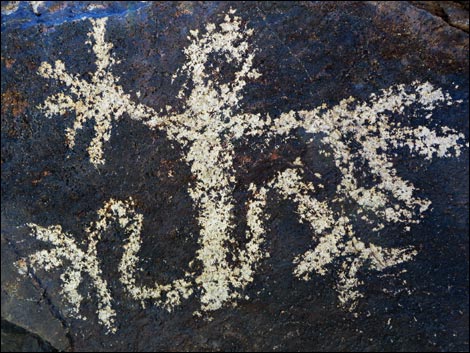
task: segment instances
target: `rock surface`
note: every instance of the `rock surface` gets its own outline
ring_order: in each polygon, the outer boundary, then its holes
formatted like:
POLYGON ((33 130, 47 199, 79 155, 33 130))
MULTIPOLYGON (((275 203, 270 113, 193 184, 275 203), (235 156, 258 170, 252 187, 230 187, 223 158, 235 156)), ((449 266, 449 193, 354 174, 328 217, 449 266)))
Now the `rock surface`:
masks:
POLYGON ((24 350, 97 351, 300 351, 353 350, 468 351, 469 323, 469 121, 468 2, 235 2, 2 2, 1 111, 2 157, 2 351, 24 350))

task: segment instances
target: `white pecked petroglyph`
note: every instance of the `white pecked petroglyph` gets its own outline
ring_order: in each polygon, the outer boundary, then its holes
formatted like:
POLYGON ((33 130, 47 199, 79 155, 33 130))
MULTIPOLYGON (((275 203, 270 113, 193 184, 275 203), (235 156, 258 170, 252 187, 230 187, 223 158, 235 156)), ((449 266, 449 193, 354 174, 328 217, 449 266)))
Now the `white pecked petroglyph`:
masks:
POLYGON ((393 86, 370 96, 369 100, 362 102, 350 97, 331 107, 324 105, 309 111, 285 112, 275 119, 257 114, 237 113, 246 83, 261 76, 253 66, 255 52, 248 41, 254 30, 243 27, 240 19, 231 9, 220 25, 208 24, 204 33, 190 30, 189 45, 183 50, 187 61, 173 76, 186 78, 178 97, 183 100, 185 111, 179 114, 171 113, 171 108, 164 112, 133 102, 118 83, 120 79, 111 72, 115 60, 111 54, 112 44, 105 41, 106 19, 91 20, 92 30, 86 43, 92 45, 97 69, 90 82, 68 73, 59 59, 53 66, 44 61, 38 71, 43 77, 56 80, 67 86, 68 94, 59 93, 48 98, 40 107, 49 116, 63 115, 68 109, 75 112, 75 122, 65 133, 69 146, 74 149, 76 133, 88 119, 94 121, 95 134, 88 147, 90 162, 97 167, 105 162, 103 147, 110 139, 113 125, 125 114, 153 129, 164 129, 169 139, 184 146, 184 159, 197 179, 189 185, 189 193, 194 203, 200 228, 199 247, 194 257, 204 265, 199 273, 189 272, 170 283, 155 283, 154 287, 139 286, 137 278, 143 216, 136 211, 132 199, 121 201, 111 199, 98 212, 98 220, 87 229, 88 250, 80 250, 70 234, 63 233, 60 226, 42 227, 31 223, 32 234, 38 239, 53 244, 53 249, 39 251, 29 257, 31 266, 48 270, 63 266, 63 293, 78 316, 82 297, 78 290, 82 272, 89 273, 97 290, 99 319, 111 333, 115 331, 111 293, 101 275, 95 245, 111 222, 117 222, 127 235, 124 253, 119 265, 120 281, 131 297, 143 303, 150 302, 170 310, 192 295, 199 294, 202 311, 213 311, 244 297, 243 290, 253 279, 254 270, 269 255, 263 248, 268 230, 265 208, 270 191, 295 203, 299 221, 308 225, 312 234, 312 247, 293 259, 293 275, 305 281, 330 274, 336 277, 339 305, 348 310, 353 310, 361 296, 358 272, 368 270, 379 271, 410 260, 418 253, 412 248, 384 248, 378 245, 361 241, 361 234, 356 233, 349 214, 341 206, 346 203, 355 203, 358 207, 357 217, 368 223, 379 241, 379 230, 392 223, 401 223, 407 226, 417 223, 430 206, 430 200, 416 196, 416 186, 399 176, 391 160, 394 149, 406 147, 409 153, 426 158, 459 156, 464 148, 464 135, 446 127, 432 130, 425 126, 413 128, 402 125, 392 118, 408 109, 427 117, 439 106, 455 104, 451 96, 427 82, 393 86), (226 244, 235 244, 232 190, 236 182, 234 166, 234 141, 255 136, 264 140, 286 137, 297 127, 320 137, 324 154, 331 156, 342 177, 333 200, 320 201, 314 196, 327 182, 316 172, 316 181, 307 181, 303 174, 304 164, 300 159, 262 185, 250 184, 246 216, 247 232, 245 245, 229 254, 226 244), (209 55, 219 53, 238 69, 232 82, 224 83, 212 81, 208 65, 209 55), (372 187, 364 187, 358 178, 361 163, 367 163, 368 171, 377 183, 372 187), (235 265, 228 261, 228 255, 237 260, 235 265))

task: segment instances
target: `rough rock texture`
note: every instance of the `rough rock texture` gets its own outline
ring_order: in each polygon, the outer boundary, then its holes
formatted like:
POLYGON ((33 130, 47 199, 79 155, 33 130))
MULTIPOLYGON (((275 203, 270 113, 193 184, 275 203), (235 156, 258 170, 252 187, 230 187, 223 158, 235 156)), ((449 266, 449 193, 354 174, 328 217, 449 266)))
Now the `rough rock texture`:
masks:
POLYGON ((58 351, 48 343, 43 341, 40 337, 29 332, 22 328, 12 324, 6 321, 2 321, 1 328, 1 343, 2 351, 33 352, 45 352, 58 351))
POLYGON ((111 351, 325 351, 329 350, 468 351, 469 335, 469 71, 468 2, 171 2, 9 2, 2 2, 1 99, 2 230, 1 234, 2 350, 111 351), (412 184, 413 198, 396 196, 412 184), (360 184, 346 184, 348 174, 360 184))

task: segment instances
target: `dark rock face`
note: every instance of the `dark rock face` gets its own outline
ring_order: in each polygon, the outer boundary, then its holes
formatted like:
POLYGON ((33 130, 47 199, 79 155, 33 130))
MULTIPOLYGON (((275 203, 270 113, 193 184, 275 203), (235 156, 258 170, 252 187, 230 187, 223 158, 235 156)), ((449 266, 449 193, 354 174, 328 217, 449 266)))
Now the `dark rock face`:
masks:
POLYGON ((1 93, 2 97, 2 350, 114 351, 199 350, 215 351, 420 350, 430 351, 468 351, 469 291, 469 161, 468 157, 469 123, 468 2, 361 2, 263 3, 41 2, 3 2, 2 11, 1 93))
POLYGON ((48 343, 43 341, 41 338, 29 332, 22 328, 12 324, 6 321, 2 321, 1 331, 2 337, 1 343, 2 351, 31 352, 53 352, 58 351, 48 343))

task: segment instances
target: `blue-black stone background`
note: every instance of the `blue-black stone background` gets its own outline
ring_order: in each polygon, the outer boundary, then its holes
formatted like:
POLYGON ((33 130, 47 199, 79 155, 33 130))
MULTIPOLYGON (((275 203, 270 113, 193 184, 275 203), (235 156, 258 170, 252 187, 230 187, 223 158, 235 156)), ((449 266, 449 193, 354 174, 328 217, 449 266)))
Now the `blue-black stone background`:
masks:
MULTIPOLYGON (((469 136, 469 104, 468 29, 455 27, 450 18, 408 2, 63 2, 46 1, 34 12, 29 2, 21 2, 15 13, 2 12, 10 2, 2 2, 1 41, 1 186, 1 277, 2 352, 22 346, 22 350, 109 351, 313 351, 469 351, 469 154, 466 148, 460 158, 425 160, 400 149, 393 161, 400 176, 411 181, 432 204, 423 221, 406 234, 399 225, 387 227, 378 236, 358 220, 354 226, 361 239, 385 246, 414 246, 420 251, 414 260, 383 272, 360 271, 364 296, 359 302, 356 316, 338 307, 334 273, 305 282, 292 277, 292 259, 310 247, 311 237, 308 228, 297 221, 294 204, 270 195, 268 210, 271 216, 265 249, 272 256, 262 262, 252 284, 245 290, 250 299, 211 313, 211 320, 192 316, 200 306, 198 294, 169 313, 150 304, 143 310, 119 285, 117 268, 125 236, 117 228, 104 235, 98 249, 103 265, 103 273, 112 290, 119 331, 109 335, 97 321, 95 296, 86 279, 80 290, 84 297, 81 312, 86 321, 71 318, 60 292, 60 271, 37 270, 28 277, 21 276, 12 263, 48 246, 30 237, 26 223, 33 222, 44 226, 58 224, 81 241, 86 226, 96 219, 96 211, 110 198, 123 200, 131 196, 144 216, 143 234, 141 283, 168 282, 182 275, 197 249, 198 227, 187 186, 193 178, 189 168, 181 159, 181 147, 165 138, 165 131, 153 131, 126 115, 114 124, 110 141, 104 145, 106 164, 97 168, 90 163, 85 150, 94 134, 91 123, 78 133, 74 150, 67 149, 64 130, 74 121, 74 113, 48 118, 37 108, 50 94, 68 90, 60 83, 37 75, 41 62, 64 61, 67 71, 88 80, 95 67, 92 49, 85 42, 92 25, 86 18, 109 17, 105 36, 117 60, 122 60, 111 69, 132 99, 159 110, 169 104, 177 111, 184 108, 178 94, 183 78, 171 82, 171 76, 184 62, 183 50, 188 44, 189 29, 203 32, 207 23, 220 23, 231 6, 254 33, 249 42, 257 49, 254 64, 262 76, 247 85, 239 110, 277 117, 284 111, 313 109, 324 102, 331 106, 350 96, 362 99, 394 84, 430 81, 464 103, 435 109, 431 123, 411 113, 395 117, 410 125, 448 126, 469 136), (24 343, 21 335, 32 335, 24 343), (392 275, 406 269, 398 278, 392 275)), ((311 168, 307 173, 321 172, 327 188, 317 196, 321 199, 331 198, 340 177, 331 158, 320 155, 318 140, 298 129, 287 142, 279 140, 263 151, 257 138, 243 139, 236 144, 235 165, 239 182, 235 190, 237 233, 242 243, 249 182, 264 182, 299 157, 311 168)), ((235 69, 224 65, 221 78, 229 80, 235 69)), ((468 2, 453 3, 457 10, 468 11, 468 2)), ((212 64, 221 64, 215 56, 212 64)))

